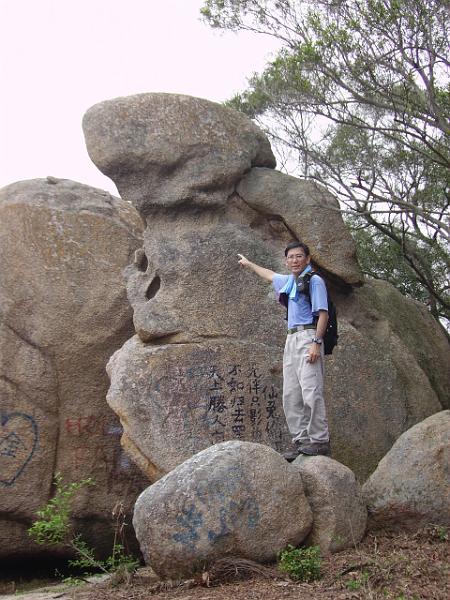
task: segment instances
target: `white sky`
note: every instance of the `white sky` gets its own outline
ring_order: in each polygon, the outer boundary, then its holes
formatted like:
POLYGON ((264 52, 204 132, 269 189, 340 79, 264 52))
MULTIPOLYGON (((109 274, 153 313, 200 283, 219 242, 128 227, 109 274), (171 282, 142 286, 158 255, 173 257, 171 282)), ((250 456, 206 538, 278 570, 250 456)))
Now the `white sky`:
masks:
POLYGON ((199 19, 202 0, 0 0, 0 188, 15 181, 52 175, 61 178, 66 178, 118 193, 112 181, 102 175, 90 160, 86 150, 81 125, 82 116, 89 107, 98 102, 111 98, 145 92, 176 92, 222 101, 245 88, 246 80, 253 72, 261 70, 277 49, 276 42, 265 36, 215 32, 199 19))

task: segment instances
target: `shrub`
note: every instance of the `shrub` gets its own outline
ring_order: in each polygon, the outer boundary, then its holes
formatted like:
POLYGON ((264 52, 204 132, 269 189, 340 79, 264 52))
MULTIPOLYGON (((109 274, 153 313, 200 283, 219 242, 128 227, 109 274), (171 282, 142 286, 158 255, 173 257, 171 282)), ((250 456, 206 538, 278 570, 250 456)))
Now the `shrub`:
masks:
POLYGON ((288 574, 292 580, 310 582, 320 578, 321 556, 320 549, 317 545, 306 548, 296 548, 290 545, 286 548, 278 553, 278 567, 280 571, 288 574))
POLYGON ((56 474, 54 478, 55 488, 55 496, 41 509, 37 513, 38 518, 27 531, 29 535, 37 544, 53 546, 61 544, 73 550, 77 558, 68 562, 70 566, 84 570, 83 577, 70 577, 64 581, 72 583, 84 578, 93 572, 114 573, 116 582, 127 580, 139 565, 139 561, 126 553, 122 543, 118 543, 118 539, 123 530, 123 513, 120 503, 115 507, 113 514, 116 518, 116 528, 112 554, 104 561, 95 558, 95 551, 87 545, 80 535, 74 535, 71 527, 70 518, 73 497, 80 488, 95 484, 92 478, 88 478, 76 483, 64 484, 60 474, 56 474))

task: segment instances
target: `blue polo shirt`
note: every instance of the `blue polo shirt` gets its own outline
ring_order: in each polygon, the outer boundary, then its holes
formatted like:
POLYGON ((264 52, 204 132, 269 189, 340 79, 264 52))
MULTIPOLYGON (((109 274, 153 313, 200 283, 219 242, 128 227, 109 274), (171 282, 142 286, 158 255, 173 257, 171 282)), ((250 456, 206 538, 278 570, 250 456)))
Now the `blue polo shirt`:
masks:
MULTIPOLYGON (((324 310, 328 311, 327 293, 325 284, 322 278, 318 275, 314 274, 310 280, 310 288, 311 306, 305 294, 300 294, 298 303, 291 299, 288 300, 288 321, 287 326, 290 328, 300 325, 304 325, 313 323, 314 317, 318 316, 320 310, 324 310)), ((288 281, 289 275, 277 274, 273 275, 272 285, 277 295, 288 281)))

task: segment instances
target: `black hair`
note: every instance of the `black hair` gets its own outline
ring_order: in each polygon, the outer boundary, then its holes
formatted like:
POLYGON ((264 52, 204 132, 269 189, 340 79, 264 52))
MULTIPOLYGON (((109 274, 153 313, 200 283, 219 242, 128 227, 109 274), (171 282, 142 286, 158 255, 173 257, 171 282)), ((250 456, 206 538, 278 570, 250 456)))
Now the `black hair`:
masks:
POLYGON ((309 248, 305 243, 298 241, 292 241, 294 242, 289 243, 285 249, 284 253, 286 258, 289 251, 295 248, 300 248, 304 250, 306 257, 310 256, 310 252, 309 248))

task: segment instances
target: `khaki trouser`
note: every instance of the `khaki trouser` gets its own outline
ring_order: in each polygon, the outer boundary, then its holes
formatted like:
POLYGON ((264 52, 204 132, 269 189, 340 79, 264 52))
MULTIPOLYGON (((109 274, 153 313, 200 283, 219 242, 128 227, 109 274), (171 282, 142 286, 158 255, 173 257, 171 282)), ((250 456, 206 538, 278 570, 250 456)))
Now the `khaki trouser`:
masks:
POLYGON ((325 443, 329 441, 329 435, 323 391, 324 375, 324 355, 322 346, 320 359, 313 364, 307 362, 308 350, 311 345, 315 334, 315 330, 302 330, 287 336, 283 360, 283 406, 288 427, 294 441, 320 443, 325 443))

